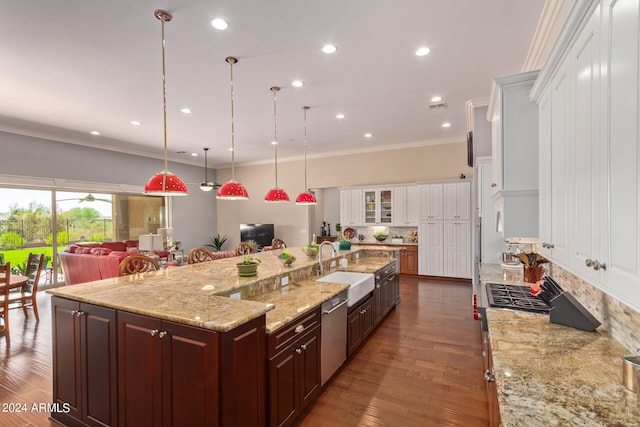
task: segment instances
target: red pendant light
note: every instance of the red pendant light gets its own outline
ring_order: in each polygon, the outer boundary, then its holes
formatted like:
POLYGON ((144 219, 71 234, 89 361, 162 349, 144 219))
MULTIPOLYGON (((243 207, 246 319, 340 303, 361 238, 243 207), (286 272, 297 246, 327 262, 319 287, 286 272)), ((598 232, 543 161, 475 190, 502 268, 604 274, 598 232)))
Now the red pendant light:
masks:
POLYGON ((163 95, 163 114, 164 124, 163 128, 164 142, 164 168, 163 172, 158 173, 151 177, 145 186, 144 194, 156 196, 183 196, 188 195, 188 191, 184 182, 177 176, 168 171, 167 147, 166 102, 165 60, 165 46, 164 23, 172 20, 172 15, 166 11, 160 10, 155 10, 154 16, 161 21, 162 33, 162 73, 163 95))
POLYGON ((282 189, 278 187, 277 151, 278 144, 277 137, 277 123, 276 116, 277 118, 276 103, 277 93, 281 88, 274 86, 269 89, 273 92, 274 100, 274 141, 273 141, 275 157, 275 187, 268 191, 267 195, 265 197, 264 201, 270 203, 289 202, 289 197, 286 192, 282 189))
POLYGON ((225 61, 230 64, 230 68, 231 108, 231 146, 232 176, 231 180, 221 186, 216 195, 217 199, 230 200, 245 200, 249 198, 246 188, 240 183, 235 180, 235 145, 234 138, 235 140, 234 117, 234 95, 233 72, 233 64, 237 63, 237 59, 234 57, 227 57, 225 61))
POLYGON ((315 196, 307 186, 307 112, 310 107, 308 106, 303 106, 304 116, 304 187, 306 191, 299 194, 296 199, 296 205, 316 205, 317 203, 315 196))

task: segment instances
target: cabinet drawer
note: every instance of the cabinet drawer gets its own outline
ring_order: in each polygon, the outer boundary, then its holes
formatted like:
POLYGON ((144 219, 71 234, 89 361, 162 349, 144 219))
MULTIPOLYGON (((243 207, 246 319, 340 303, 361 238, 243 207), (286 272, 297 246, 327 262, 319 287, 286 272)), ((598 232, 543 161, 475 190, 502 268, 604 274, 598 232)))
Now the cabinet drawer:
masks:
POLYGON ((319 306, 311 312, 297 318, 293 321, 272 333, 268 334, 267 351, 269 359, 300 336, 314 327, 320 324, 321 318, 321 310, 319 306))

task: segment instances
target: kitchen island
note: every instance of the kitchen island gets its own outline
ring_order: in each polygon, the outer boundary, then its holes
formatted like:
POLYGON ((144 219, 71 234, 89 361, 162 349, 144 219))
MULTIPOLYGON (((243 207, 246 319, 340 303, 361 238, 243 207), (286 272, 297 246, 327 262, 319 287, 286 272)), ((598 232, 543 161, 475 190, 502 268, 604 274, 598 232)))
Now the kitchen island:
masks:
MULTIPOLYGON (((116 424, 126 425, 149 419, 171 423, 176 420, 194 425, 263 425, 265 420, 265 335, 303 315, 346 289, 348 285, 315 281, 318 259, 307 258, 299 248, 288 248, 298 258, 292 267, 284 267, 278 256, 281 251, 271 251, 252 255, 262 261, 256 277, 237 277, 235 264, 242 258, 231 258, 54 289, 49 291, 53 296, 54 347, 53 359, 54 402, 71 407, 71 411, 52 414, 52 418, 67 425, 116 424)), ((397 248, 359 248, 326 259, 325 271, 330 272, 330 262, 342 257, 349 259, 347 271, 373 272, 395 260, 397 248)))
MULTIPOLYGON (((640 422, 640 405, 637 394, 626 389, 622 384, 622 356, 630 352, 600 327, 592 333, 549 322, 549 315, 535 314, 511 310, 487 308, 486 313, 489 331, 490 349, 497 392, 501 426, 637 426, 640 422)), ((517 274, 511 271, 504 272, 497 266, 482 266, 482 282, 504 282, 529 286, 523 282, 518 282, 517 274)))

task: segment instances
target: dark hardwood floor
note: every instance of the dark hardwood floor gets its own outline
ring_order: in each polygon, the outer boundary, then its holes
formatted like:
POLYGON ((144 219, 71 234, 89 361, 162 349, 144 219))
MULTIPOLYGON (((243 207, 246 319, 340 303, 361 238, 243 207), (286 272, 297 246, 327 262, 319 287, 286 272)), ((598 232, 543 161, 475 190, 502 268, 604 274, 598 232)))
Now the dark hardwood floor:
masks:
MULTIPOLYGON (((471 318, 471 285, 454 282, 402 277, 400 285, 402 304, 391 312, 349 363, 344 367, 307 411, 299 423, 303 427, 328 426, 488 426, 487 400, 484 385, 479 323, 471 318)), ((21 310, 13 310, 10 315, 11 327, 11 344, 8 349, 0 334, 0 426, 56 426, 48 418, 48 412, 32 411, 34 405, 51 403, 51 340, 50 297, 43 293, 39 297, 40 321, 37 325, 32 314, 26 321, 21 310), (5 412, 16 408, 27 412, 5 412)))

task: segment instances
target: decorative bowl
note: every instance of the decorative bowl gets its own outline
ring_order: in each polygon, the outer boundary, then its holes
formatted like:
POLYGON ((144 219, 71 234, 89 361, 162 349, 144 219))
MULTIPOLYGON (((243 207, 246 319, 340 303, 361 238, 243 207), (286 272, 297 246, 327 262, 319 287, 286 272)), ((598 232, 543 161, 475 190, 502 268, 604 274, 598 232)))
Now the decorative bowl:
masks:
POLYGON ((282 262, 285 267, 290 267, 296 259, 295 256, 292 255, 285 259, 281 259, 282 262))
POLYGON ((318 253, 318 249, 313 247, 304 247, 301 249, 304 254, 311 258, 314 258, 318 253))
POLYGON ((378 233, 380 234, 375 234, 374 237, 377 241, 381 242, 385 241, 388 237, 388 235, 386 234, 378 233))

